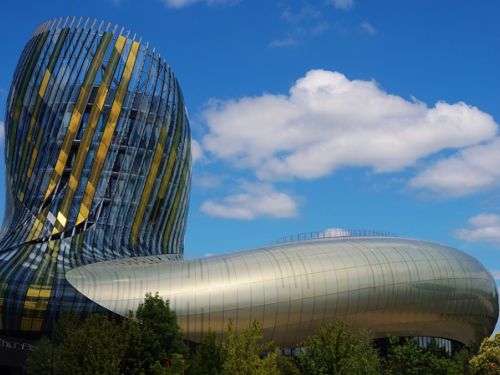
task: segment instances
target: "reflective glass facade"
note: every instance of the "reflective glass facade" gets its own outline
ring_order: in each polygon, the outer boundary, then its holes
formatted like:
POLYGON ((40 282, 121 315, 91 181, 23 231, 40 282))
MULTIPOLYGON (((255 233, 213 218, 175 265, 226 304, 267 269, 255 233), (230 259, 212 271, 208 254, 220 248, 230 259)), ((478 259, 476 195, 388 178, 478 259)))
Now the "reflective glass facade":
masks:
POLYGON ((7 206, 0 247, 0 328, 5 332, 30 332, 47 331, 60 310, 93 311, 98 307, 76 292, 65 280, 66 271, 77 266, 103 260, 142 255, 169 254, 174 259, 182 254, 190 181, 190 133, 182 95, 174 74, 158 53, 134 34, 109 24, 88 19, 58 19, 42 25, 28 42, 22 54, 14 75, 7 104, 6 137, 7 181, 7 206))

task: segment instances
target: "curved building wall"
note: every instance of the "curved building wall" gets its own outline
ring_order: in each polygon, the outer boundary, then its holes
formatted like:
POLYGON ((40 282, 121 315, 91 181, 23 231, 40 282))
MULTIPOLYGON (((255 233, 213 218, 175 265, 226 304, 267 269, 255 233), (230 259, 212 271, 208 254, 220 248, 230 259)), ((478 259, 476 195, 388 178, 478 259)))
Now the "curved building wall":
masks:
POLYGON ((188 261, 167 261, 161 257, 145 257, 105 262, 84 266, 70 271, 67 275, 68 281, 87 297, 109 310, 124 316, 138 307, 147 292, 158 293, 169 300, 178 317, 178 321, 187 338, 197 341, 209 328, 222 335, 231 319, 241 329, 255 319, 262 322, 264 336, 281 345, 294 347, 323 323, 344 320, 359 328, 367 329, 377 337, 396 336, 431 336, 447 338, 469 345, 476 345, 493 331, 498 317, 498 298, 496 285, 488 272, 478 261, 458 250, 428 242, 395 238, 346 238, 342 239, 325 239, 284 244, 260 249, 188 261))
POLYGON ((30 331, 47 331, 59 310, 91 311, 96 307, 68 285, 64 276, 66 271, 77 266, 103 260, 132 256, 166 254, 175 259, 182 254, 190 181, 190 132, 182 95, 176 78, 161 56, 133 34, 110 24, 90 20, 60 19, 43 24, 28 42, 22 54, 14 75, 7 104, 6 136, 7 186, 7 207, 0 245, 0 329, 7 332, 30 331))

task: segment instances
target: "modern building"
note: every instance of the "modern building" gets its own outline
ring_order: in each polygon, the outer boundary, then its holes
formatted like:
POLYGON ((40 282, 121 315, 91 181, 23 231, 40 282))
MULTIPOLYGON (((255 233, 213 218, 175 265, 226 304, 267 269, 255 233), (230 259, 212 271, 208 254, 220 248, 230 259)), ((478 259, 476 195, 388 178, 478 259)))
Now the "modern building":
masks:
POLYGON ((20 58, 9 95, 6 126, 7 194, 8 203, 0 247, 1 332, 18 336, 49 332, 61 311, 73 311, 84 315, 94 311, 109 311, 123 316, 135 309, 149 291, 169 299, 187 339, 195 341, 210 328, 221 334, 231 319, 241 328, 255 319, 262 322, 265 336, 284 346, 294 347, 323 323, 344 320, 381 338, 391 335, 443 338, 445 343, 459 343, 474 346, 493 331, 498 317, 498 295, 494 279, 478 261, 458 250, 428 242, 389 236, 383 233, 338 232, 335 236, 319 236, 236 253, 194 260, 182 260, 184 234, 189 196, 191 165, 189 125, 179 84, 168 66, 156 51, 129 32, 91 20, 61 19, 43 24, 28 42, 20 58))
POLYGON ((66 278, 77 290, 106 309, 124 316, 131 310, 135 311, 148 291, 158 291, 161 296, 170 300, 186 338, 196 342, 209 328, 222 335, 231 319, 237 328, 245 328, 253 319, 262 322, 264 336, 283 347, 293 348, 314 332, 321 324, 341 320, 369 331, 377 338, 392 336, 405 336, 438 337, 473 346, 491 333, 497 321, 498 307, 495 284, 488 272, 478 261, 462 252, 445 246, 422 241, 392 237, 364 236, 346 231, 343 237, 328 237, 285 243, 242 252, 193 260, 170 261, 161 256, 130 258, 96 263, 80 267, 68 272, 66 278))
POLYGON ((157 52, 131 33, 94 20, 60 19, 45 23, 36 31, 24 49, 15 72, 8 99, 6 126, 7 206, 0 248, 0 292, 1 310, 0 329, 8 334, 48 332, 60 311, 71 310, 84 314, 101 309, 69 285, 65 278, 66 271, 82 265, 112 259, 159 254, 167 254, 174 260, 182 255, 190 182, 190 132, 181 91, 174 74, 157 52))

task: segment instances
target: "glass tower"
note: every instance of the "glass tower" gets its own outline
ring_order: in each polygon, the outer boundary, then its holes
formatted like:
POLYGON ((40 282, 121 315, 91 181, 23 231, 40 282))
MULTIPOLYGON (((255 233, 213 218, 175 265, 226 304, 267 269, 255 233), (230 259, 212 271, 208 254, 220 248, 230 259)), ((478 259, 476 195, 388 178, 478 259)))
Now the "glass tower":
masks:
POLYGON ((190 131, 181 91, 173 72, 159 54, 134 34, 96 20, 68 19, 51 20, 39 27, 24 48, 13 78, 7 104, 6 135, 7 185, 7 206, 0 244, 0 329, 5 332, 48 332, 59 311, 69 310, 85 313, 98 309, 96 305, 75 291, 65 280, 65 273, 75 267, 104 260, 143 255, 168 254, 175 259, 182 255, 190 182, 190 131))

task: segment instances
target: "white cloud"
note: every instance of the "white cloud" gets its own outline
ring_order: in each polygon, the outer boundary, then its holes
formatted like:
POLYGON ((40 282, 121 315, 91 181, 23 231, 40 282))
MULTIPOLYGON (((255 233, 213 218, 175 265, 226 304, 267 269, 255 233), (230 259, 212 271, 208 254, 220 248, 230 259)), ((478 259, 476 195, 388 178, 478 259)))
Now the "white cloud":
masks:
POLYGON ((332 4, 335 8, 344 10, 348 10, 353 8, 354 6, 354 0, 329 0, 328 2, 332 4))
POLYGON ((171 8, 175 8, 179 9, 193 4, 199 2, 199 0, 162 0, 162 1, 166 6, 171 8))
POLYGON ((197 140, 193 139, 191 139, 191 148, 192 160, 193 164, 203 159, 203 150, 200 144, 197 140))
POLYGON ((269 47, 275 48, 284 47, 288 47, 297 45, 299 42, 297 36, 293 35, 288 35, 287 37, 280 39, 276 39, 272 41, 269 43, 269 47))
POLYGON ((500 164, 500 138, 496 138, 487 144, 472 146, 460 151, 452 156, 448 158, 440 160, 428 167, 409 182, 414 187, 427 189, 439 194, 449 196, 460 196, 478 192, 487 188, 500 185, 500 170, 498 167, 500 164))
POLYGON ((256 184, 244 183, 241 187, 243 191, 237 194, 227 196, 219 201, 209 200, 204 202, 201 207, 201 211, 211 216, 227 218, 251 220, 260 217, 283 218, 288 218, 297 216, 298 211, 296 201, 289 195, 285 193, 276 191, 273 186, 269 184, 257 183, 256 184))
POLYGON ((374 26, 370 23, 366 21, 364 21, 360 23, 361 30, 366 34, 371 35, 371 36, 376 34, 377 32, 377 31, 374 26))
POLYGON ((210 173, 205 173, 200 176, 199 178, 197 174, 195 174, 194 179, 193 181, 195 185, 203 188, 208 189, 220 187, 225 179, 225 177, 224 176, 209 174, 210 173))
POLYGON ((322 17, 322 13, 310 5, 307 4, 301 8, 297 11, 293 11, 291 7, 285 7, 281 13, 281 17, 288 22, 293 23, 299 23, 313 19, 318 19, 322 17))
POLYGON ((486 241, 498 246, 500 243, 500 215, 494 214, 481 213, 481 214, 472 217, 468 220, 469 228, 458 229, 455 233, 458 238, 471 242, 486 241))
POLYGON ((4 143, 5 133, 5 126, 4 122, 0 121, 0 144, 3 148, 4 143))
POLYGON ((309 4, 307 4, 296 10, 289 6, 283 8, 281 15, 281 18, 288 23, 291 27, 285 37, 274 39, 269 43, 269 47, 289 47, 303 44, 307 39, 317 37, 326 32, 329 28, 328 22, 324 20, 321 12, 309 4))
POLYGON ((330 27, 328 23, 329 22, 324 21, 320 21, 322 22, 318 22, 315 26, 310 29, 310 34, 313 36, 317 36, 321 35, 327 31, 330 27))
POLYGON ((161 0, 167 7, 171 8, 180 9, 199 2, 204 2, 208 4, 209 5, 223 5, 227 4, 231 5, 236 4, 240 1, 238 0, 161 0))
POLYGON ((395 172, 413 165, 419 160, 445 149, 461 148, 491 139, 496 135, 497 126, 491 116, 462 102, 454 104, 439 102, 432 107, 414 100, 410 101, 384 91, 373 81, 350 80, 338 72, 322 70, 312 70, 293 84, 288 95, 265 94, 253 97, 244 97, 237 100, 211 101, 203 115, 209 130, 202 140, 203 148, 218 158, 234 164, 239 167, 252 169, 260 179, 315 178, 325 176, 342 167, 354 166, 371 168, 376 172, 395 172))

